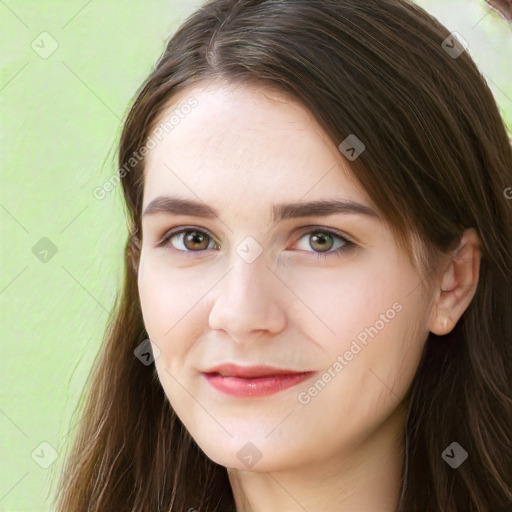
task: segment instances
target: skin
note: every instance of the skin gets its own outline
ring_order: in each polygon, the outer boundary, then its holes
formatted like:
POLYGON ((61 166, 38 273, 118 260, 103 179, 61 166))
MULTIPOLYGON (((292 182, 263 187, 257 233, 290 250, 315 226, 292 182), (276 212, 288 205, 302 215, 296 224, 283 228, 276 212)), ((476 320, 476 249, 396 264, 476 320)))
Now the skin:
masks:
POLYGON ((272 225, 272 204, 331 198, 349 199, 376 208, 351 174, 349 163, 304 107, 285 97, 257 87, 217 81, 193 85, 175 94, 167 110, 169 114, 193 96, 199 102, 146 157, 143 211, 156 196, 171 194, 203 202, 219 211, 218 219, 166 213, 143 214, 143 241, 138 273, 138 286, 145 325, 157 356, 155 362, 159 380, 176 413, 206 455, 227 468, 239 512, 318 511, 391 512, 397 506, 402 465, 405 410, 404 399, 412 381, 429 331, 442 335, 451 331, 472 299, 478 280, 480 254, 475 230, 466 230, 460 247, 423 286, 423 274, 413 268, 382 219, 350 214, 288 219, 272 225), (297 370, 316 370, 318 374, 297 386, 266 397, 233 397, 216 390, 199 373, 225 361, 246 365, 263 364, 297 370), (394 306, 401 309, 349 360, 344 356, 357 336, 394 306), (208 229, 214 235, 196 250, 178 233, 164 247, 157 244, 170 228, 208 229), (326 259, 316 259, 314 253, 332 252, 344 244, 343 238, 330 238, 322 250, 312 236, 323 229, 356 242, 356 248, 326 259), (254 237, 263 252, 250 264, 235 251, 246 237, 254 237), (313 397, 307 392, 330 367, 331 380, 313 397), (249 442, 248 454, 262 457, 252 466, 236 454, 249 442), (344 357, 343 369, 337 372, 332 368, 339 355, 344 357), (300 393, 311 398, 307 404, 299 402, 300 393))

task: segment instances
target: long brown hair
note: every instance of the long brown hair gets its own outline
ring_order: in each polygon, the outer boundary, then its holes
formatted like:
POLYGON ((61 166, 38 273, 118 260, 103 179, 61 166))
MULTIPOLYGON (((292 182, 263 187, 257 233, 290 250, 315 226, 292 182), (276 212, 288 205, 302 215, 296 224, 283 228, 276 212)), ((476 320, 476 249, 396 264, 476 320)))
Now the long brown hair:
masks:
POLYGON ((465 228, 474 228, 480 237, 482 258, 476 295, 454 329, 445 336, 429 335, 409 395, 409 412, 404 432, 405 456, 398 512, 496 512, 512 502, 511 438, 512 410, 510 370, 512 358, 512 201, 508 198, 511 184, 512 156, 510 140, 494 98, 468 52, 450 53, 455 44, 446 28, 421 8, 406 0, 209 0, 181 24, 138 93, 125 120, 119 146, 119 168, 129 223, 124 258, 124 280, 103 345, 80 404, 80 420, 55 496, 58 512, 113 511, 235 511, 234 501, 226 469, 210 460, 198 447, 172 409, 159 382, 154 365, 144 365, 133 352, 147 337, 140 309, 136 275, 142 236, 140 220, 144 181, 144 158, 136 158, 175 92, 197 82, 220 78, 233 82, 272 87, 302 103, 313 114, 337 147, 349 134, 356 134, 367 149, 350 164, 354 175, 389 224, 399 244, 409 252, 412 233, 422 242, 421 268, 426 280, 441 256, 456 247, 465 228), (467 460, 455 470, 442 459, 441 452, 455 440, 470 454, 467 460))

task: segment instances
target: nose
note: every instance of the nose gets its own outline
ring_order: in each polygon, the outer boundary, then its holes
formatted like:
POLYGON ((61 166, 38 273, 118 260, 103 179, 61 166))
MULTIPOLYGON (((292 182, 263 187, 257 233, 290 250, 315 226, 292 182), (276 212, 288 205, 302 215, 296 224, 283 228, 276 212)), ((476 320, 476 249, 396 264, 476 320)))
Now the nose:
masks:
POLYGON ((235 256, 232 268, 216 287, 212 290, 213 296, 213 303, 209 317, 209 324, 212 329, 218 329, 226 331, 235 342, 242 343, 255 333, 260 334, 264 331, 268 334, 276 334, 285 328, 287 319, 279 291, 279 285, 283 286, 272 270, 266 266, 266 261, 262 255, 251 263, 246 263, 242 258, 235 256))

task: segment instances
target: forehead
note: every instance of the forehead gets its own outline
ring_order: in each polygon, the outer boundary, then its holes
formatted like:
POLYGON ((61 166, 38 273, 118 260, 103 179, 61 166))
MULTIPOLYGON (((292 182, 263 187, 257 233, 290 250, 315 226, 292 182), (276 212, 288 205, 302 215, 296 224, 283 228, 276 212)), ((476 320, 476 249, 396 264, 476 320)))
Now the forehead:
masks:
POLYGON ((180 195, 193 193, 210 200, 228 190, 237 194, 267 196, 270 189, 281 198, 288 192, 289 198, 296 200, 310 192, 322 196, 339 193, 355 200, 369 200, 353 175, 346 160, 306 108, 287 95, 259 86, 234 84, 217 80, 212 82, 200 83, 181 90, 172 97, 166 109, 155 124, 153 135, 173 115, 174 122, 146 157, 144 205, 154 196, 179 189, 180 195), (187 104, 195 106, 185 108, 187 104))
MULTIPOLYGON (((169 99, 161 117, 195 99, 197 105, 191 111, 190 115, 186 115, 181 118, 190 120, 186 124, 190 127, 194 122, 208 118, 215 123, 216 128, 222 125, 230 126, 232 122, 247 127, 271 129, 278 121, 281 129, 283 123, 297 126, 304 124, 320 132, 312 115, 306 108, 288 93, 274 85, 257 85, 253 83, 231 82, 220 78, 216 78, 209 81, 202 81, 179 90, 169 99)), ((207 130, 212 127, 203 124, 202 129, 207 130)))

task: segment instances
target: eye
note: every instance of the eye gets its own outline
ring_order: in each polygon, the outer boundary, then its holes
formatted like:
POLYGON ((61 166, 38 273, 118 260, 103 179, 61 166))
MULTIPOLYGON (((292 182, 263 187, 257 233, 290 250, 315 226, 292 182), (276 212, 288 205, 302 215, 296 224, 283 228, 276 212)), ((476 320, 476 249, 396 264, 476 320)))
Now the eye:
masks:
MULTIPOLYGON (((192 253, 201 253, 208 249, 214 249, 219 247, 210 231, 204 228, 198 229, 190 226, 177 228, 168 231, 157 244, 158 247, 167 247, 172 251, 181 253, 187 256, 192 256, 192 253)), ((352 242, 345 237, 331 231, 320 228, 315 228, 302 235, 299 240, 306 239, 308 244, 314 251, 303 251, 306 252, 313 252, 313 257, 318 258, 324 258, 332 256, 340 256, 345 253, 356 247, 356 244, 352 242), (332 249, 336 245, 335 240, 341 241, 333 251, 332 249)))
POLYGON ((310 231, 301 237, 299 241, 305 238, 307 245, 314 249, 314 257, 319 258, 324 258, 334 256, 339 256, 356 247, 356 244, 352 242, 345 237, 328 230, 317 228, 317 229, 310 231), (333 243, 335 239, 341 240, 341 243, 334 250, 330 250, 337 244, 333 243), (316 252, 318 250, 321 252, 316 252))
POLYGON ((172 246, 171 249, 175 248, 178 252, 200 252, 205 249, 211 248, 211 242, 216 245, 211 234, 208 230, 202 229, 201 230, 189 227, 184 227, 184 228, 172 230, 166 233, 162 239, 158 244, 158 246, 172 246), (172 243, 174 238, 176 240, 176 244, 172 243))

